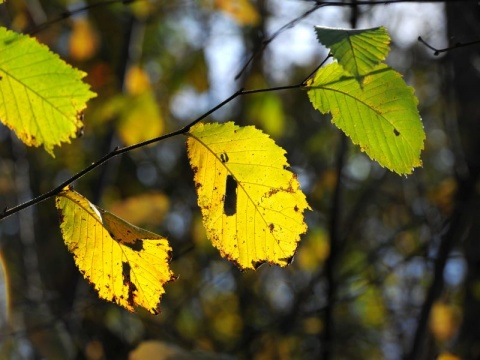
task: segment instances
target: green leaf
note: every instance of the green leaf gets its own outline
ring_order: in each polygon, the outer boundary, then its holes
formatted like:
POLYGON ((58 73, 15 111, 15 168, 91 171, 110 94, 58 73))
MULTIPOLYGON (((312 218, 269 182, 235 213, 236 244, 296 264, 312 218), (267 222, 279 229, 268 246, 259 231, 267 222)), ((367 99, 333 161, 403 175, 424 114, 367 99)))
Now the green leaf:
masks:
POLYGON ((315 26, 315 29, 319 42, 331 50, 333 56, 344 68, 348 72, 355 76, 357 79, 367 74, 377 65, 384 60, 389 52, 389 48, 390 38, 385 27, 379 27, 368 29, 353 30, 337 29, 315 26))
POLYGON ((418 102, 413 89, 405 84, 400 74, 383 64, 378 65, 370 74, 366 75, 361 86, 358 82, 337 63, 332 63, 318 71, 314 79, 310 81, 308 94, 313 106, 324 114, 330 112, 332 116, 332 122, 352 139, 353 143, 358 144, 362 150, 381 165, 400 174, 410 174, 414 167, 421 166, 420 154, 424 145, 425 135, 417 107, 418 102))
POLYGON ((83 127, 82 120, 82 114, 88 100, 97 95, 89 90, 89 86, 80 80, 87 74, 73 68, 34 39, 0 27, 0 49, 1 53, 0 62, 0 118, 3 123, 15 132, 24 143, 30 146, 44 146, 45 150, 53 156, 53 146, 60 146, 63 141, 69 143, 71 138, 75 138, 77 131, 83 127))

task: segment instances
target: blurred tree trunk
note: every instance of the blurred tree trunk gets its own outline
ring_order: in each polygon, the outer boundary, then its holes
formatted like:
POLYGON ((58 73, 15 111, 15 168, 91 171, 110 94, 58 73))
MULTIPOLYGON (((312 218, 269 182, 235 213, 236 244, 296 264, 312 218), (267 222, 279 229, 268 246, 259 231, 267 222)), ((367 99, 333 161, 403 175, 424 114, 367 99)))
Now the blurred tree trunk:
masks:
MULTIPOLYGON (((456 109, 460 141, 462 145, 463 159, 460 158, 460 165, 457 170, 459 193, 465 193, 463 228, 458 234, 462 237, 456 240, 463 241, 467 271, 463 309, 463 319, 455 347, 455 352, 461 355, 461 359, 480 359, 480 328, 477 323, 480 318, 480 295, 479 291, 480 277, 480 195, 477 183, 480 171, 480 143, 477 138, 480 133, 480 108, 479 103, 480 83, 480 71, 479 67, 480 51, 478 46, 468 46, 451 51, 448 55, 453 71, 452 91, 456 100, 456 109)), ((463 3, 449 2, 447 6, 447 16, 449 40, 450 44, 463 43, 477 38, 480 33, 480 6, 476 3, 463 3)))

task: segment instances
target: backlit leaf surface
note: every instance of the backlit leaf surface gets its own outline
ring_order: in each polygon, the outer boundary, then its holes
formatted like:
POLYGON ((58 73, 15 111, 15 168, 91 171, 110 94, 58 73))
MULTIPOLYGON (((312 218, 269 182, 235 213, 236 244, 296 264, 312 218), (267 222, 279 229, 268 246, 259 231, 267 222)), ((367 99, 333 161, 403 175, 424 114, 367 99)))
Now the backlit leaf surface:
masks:
POLYGON ((198 124, 189 131, 187 144, 190 162, 193 170, 199 205, 202 211, 204 224, 208 237, 223 256, 234 262, 242 269, 254 269, 264 262, 286 266, 294 254, 301 234, 305 233, 307 228, 303 215, 304 210, 309 208, 304 195, 301 191, 295 174, 286 169, 288 165, 284 150, 275 144, 273 140, 253 126, 240 127, 230 122, 225 124, 198 124))
POLYGON ((390 38, 385 27, 379 27, 368 29, 349 30, 345 29, 338 29, 315 26, 315 29, 319 42, 331 50, 333 57, 343 66, 346 71, 351 73, 357 78, 367 74, 377 65, 387 57, 389 49, 390 38))
POLYGON ((102 299, 115 302, 132 312, 137 305, 143 307, 153 314, 158 314, 160 299, 164 292, 164 284, 176 279, 169 267, 170 253, 171 249, 166 239, 158 235, 130 224, 110 213, 95 206, 84 197, 71 189, 66 188, 56 197, 56 205, 60 215, 62 235, 69 251, 73 253, 76 264, 84 276, 95 288, 102 299))
POLYGON ((424 145, 425 135, 420 117, 417 108, 418 101, 414 94, 413 88, 406 85, 400 74, 383 64, 378 65, 375 69, 364 78, 361 87, 358 82, 337 63, 332 63, 318 71, 314 79, 309 82, 309 97, 314 107, 324 114, 330 112, 332 116, 332 122, 349 136, 354 143, 359 145, 361 149, 381 165, 400 174, 410 174, 415 167, 421 166, 420 154, 424 145))
POLYGON ((0 61, 0 120, 17 134, 20 139, 27 145, 37 147, 42 145, 53 157, 53 148, 64 142, 69 143, 71 138, 75 138, 77 131, 83 127, 82 120, 82 114, 88 100, 96 95, 89 90, 89 86, 80 80, 87 74, 73 68, 64 62, 55 54, 49 51, 47 47, 39 43, 34 39, 0 27, 0 48, 1 52, 0 61))

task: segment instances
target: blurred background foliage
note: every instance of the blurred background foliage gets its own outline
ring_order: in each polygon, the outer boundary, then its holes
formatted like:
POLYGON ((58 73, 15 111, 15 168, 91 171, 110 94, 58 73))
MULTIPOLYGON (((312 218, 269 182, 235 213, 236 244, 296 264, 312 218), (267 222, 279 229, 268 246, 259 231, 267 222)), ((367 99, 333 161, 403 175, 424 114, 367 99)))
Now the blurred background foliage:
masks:
MULTIPOLYGON (((0 24, 18 32, 30 33, 74 66, 88 73, 86 80, 98 94, 84 114, 85 128, 81 137, 55 150, 56 159, 38 149, 25 148, 6 127, 0 127, 0 205, 9 207, 42 194, 118 146, 129 145, 179 129, 242 87, 249 89, 297 84, 312 72, 328 53, 316 40, 312 26, 357 27, 387 26, 392 36, 392 50, 387 62, 403 74, 406 81, 415 88, 427 137, 422 157, 424 166, 408 178, 396 176, 372 162, 331 125, 330 119, 313 110, 303 90, 280 91, 242 96, 211 115, 211 121, 234 121, 242 126, 252 124, 270 134, 285 150, 314 211, 307 213, 308 233, 303 237, 293 263, 285 269, 264 265, 255 272, 241 272, 221 257, 205 237, 183 137, 174 138, 119 156, 75 183, 75 189, 100 206, 137 225, 166 236, 173 247, 172 267, 180 279, 168 285, 161 303, 162 314, 155 317, 143 311, 133 314, 99 299, 79 273, 62 240, 53 200, 23 211, 0 222, 0 359, 380 359, 423 358, 458 359, 454 354, 479 350, 463 339, 478 339, 479 329, 466 329, 465 315, 480 311, 478 281, 471 268, 477 259, 467 240, 479 235, 476 196, 475 148, 480 132, 461 121, 463 104, 456 89, 463 87, 455 72, 463 65, 467 77, 478 82, 478 55, 475 46, 436 55, 416 40, 418 36, 439 48, 478 37, 478 5, 474 2, 450 3, 343 6, 320 6, 313 1, 289 0, 141 0, 135 1, 7 0, 0 10, 0 24), (253 53, 253 61, 241 71, 253 53)), ((479 84, 470 84, 472 115, 476 112, 474 95, 479 84)))

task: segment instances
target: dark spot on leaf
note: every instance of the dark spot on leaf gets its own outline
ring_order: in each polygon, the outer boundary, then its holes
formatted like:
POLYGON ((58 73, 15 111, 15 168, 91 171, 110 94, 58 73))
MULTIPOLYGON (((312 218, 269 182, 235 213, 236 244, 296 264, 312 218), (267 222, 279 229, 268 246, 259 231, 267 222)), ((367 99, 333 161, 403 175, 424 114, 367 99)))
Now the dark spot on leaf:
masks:
POLYGON ((400 132, 395 128, 394 127, 393 131, 395 135, 395 136, 399 136, 400 134, 400 132))
POLYGON ((237 197, 237 183, 235 179, 231 175, 227 175, 226 184, 226 189, 224 203, 224 211, 225 215, 230 216, 234 215, 236 213, 237 197))
POLYGON ((197 166, 193 166, 192 169, 195 175, 198 171, 198 167, 197 166))
POLYGON ((139 239, 137 239, 133 242, 122 242, 120 241, 122 244, 123 245, 135 251, 141 251, 144 249, 143 246, 143 241, 139 239))
POLYGON ((3 80, 3 76, 0 76, 0 80, 3 80))
POLYGON ((128 262, 122 262, 122 274, 123 282, 126 286, 129 282, 130 284, 130 277, 131 267, 128 262))
POLYGON ((300 211, 299 210, 298 206, 296 205, 295 204, 294 211, 296 212, 300 211))
POLYGON ((131 281, 130 274, 131 270, 131 266, 126 262, 122 262, 122 273, 123 281, 124 285, 128 287, 128 295, 127 302, 132 308, 134 305, 134 293, 137 289, 135 285, 131 281))
MULTIPOLYGON (((63 224, 64 220, 64 216, 62 210, 58 209, 58 214, 60 221, 61 224, 63 224)), ((4 213, 6 212, 7 208, 5 208, 4 213)))
POLYGON ((268 226, 270 230, 270 232, 273 232, 275 227, 273 223, 270 223, 268 226))
POLYGON ((221 154, 220 157, 222 163, 225 163, 229 161, 229 158, 226 152, 225 152, 221 154))
POLYGON ((196 183, 195 188, 196 186, 197 191, 202 185, 201 183, 196 183))

